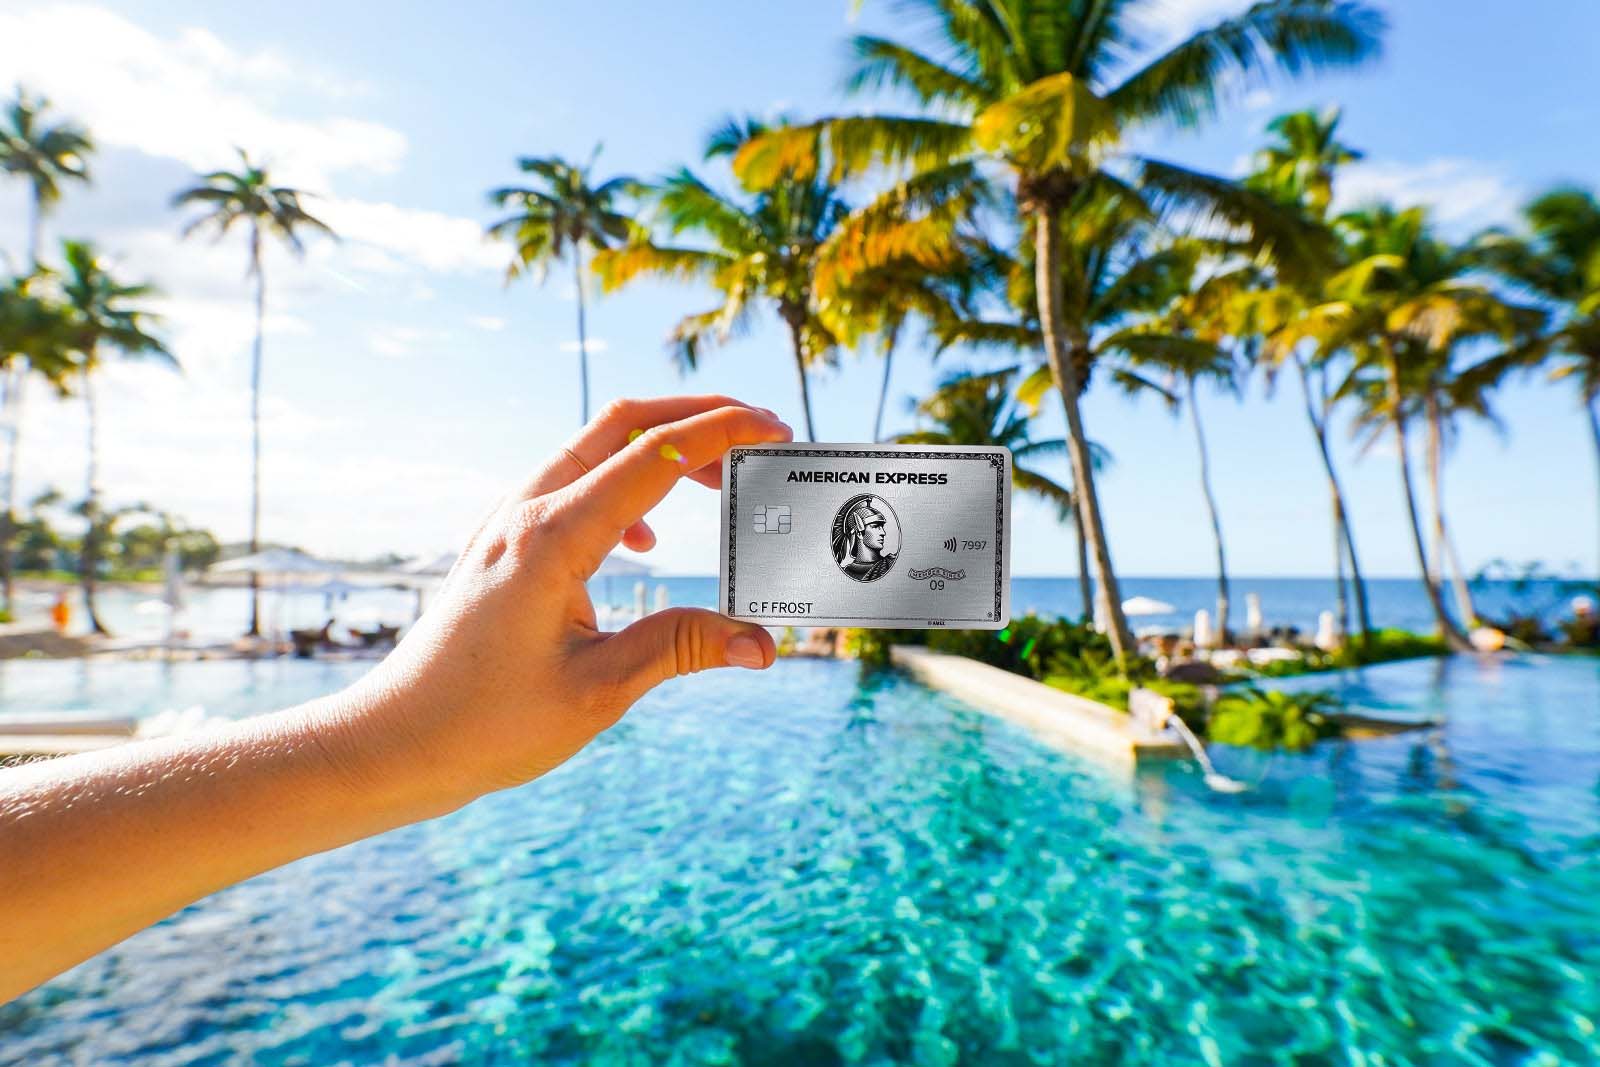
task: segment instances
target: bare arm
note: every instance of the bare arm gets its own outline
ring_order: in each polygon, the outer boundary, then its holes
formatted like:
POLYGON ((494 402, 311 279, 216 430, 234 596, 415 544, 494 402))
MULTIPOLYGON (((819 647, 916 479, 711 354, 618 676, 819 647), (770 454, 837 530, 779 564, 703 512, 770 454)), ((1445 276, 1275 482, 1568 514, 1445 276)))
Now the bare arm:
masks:
POLYGON ((654 614, 616 634, 599 633, 584 581, 617 543, 644 550, 655 540, 641 518, 685 474, 711 486, 719 483, 721 454, 731 445, 788 439, 790 430, 769 413, 718 396, 631 402, 610 406, 569 445, 577 461, 562 452, 490 514, 448 577, 434 606, 390 657, 348 690, 305 705, 187 737, 146 741, 0 772, 0 1003, 209 893, 292 860, 457 808, 485 793, 525 782, 562 763, 665 678, 717 666, 766 667, 774 658, 773 640, 762 629, 691 608, 654 614))

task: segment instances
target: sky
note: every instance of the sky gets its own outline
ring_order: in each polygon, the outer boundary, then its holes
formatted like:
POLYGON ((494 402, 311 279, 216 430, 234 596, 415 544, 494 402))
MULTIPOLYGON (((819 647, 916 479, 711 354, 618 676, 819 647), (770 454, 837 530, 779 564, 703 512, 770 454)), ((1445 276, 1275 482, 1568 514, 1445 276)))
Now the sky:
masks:
MULTIPOLYGON (((569 268, 504 285, 505 248, 483 239, 488 188, 516 181, 518 155, 598 156, 597 174, 653 177, 686 163, 725 183, 699 156, 706 132, 726 114, 816 116, 873 106, 842 89, 851 32, 902 33, 905 22, 882 0, 824 2, 560 5, 527 1, 355 5, 279 1, 270 20, 248 6, 169 0, 94 4, 9 0, 0 7, 0 85, 25 84, 89 127, 98 142, 92 187, 68 187, 47 237, 89 237, 129 276, 157 283, 164 326, 183 373, 133 363, 109 367, 101 380, 103 485, 111 502, 147 501, 233 541, 248 533, 250 304, 243 237, 182 241, 171 197, 201 169, 229 165, 236 144, 271 162, 277 179, 317 193, 311 209, 342 235, 339 242, 312 240, 304 260, 271 251, 264 377, 264 538, 332 556, 433 555, 459 547, 497 496, 561 445, 579 425, 574 282, 569 268)), ((1383 59, 1355 73, 1234 87, 1220 116, 1197 130, 1141 128, 1130 141, 1140 151, 1226 174, 1241 174, 1274 114, 1303 107, 1343 106, 1342 138, 1366 154, 1341 177, 1340 202, 1427 203, 1451 236, 1514 221, 1519 204, 1556 181, 1594 184, 1600 168, 1600 105, 1586 89, 1600 57, 1600 7, 1587 0, 1544 0, 1509 19, 1489 0, 1384 4, 1390 23, 1383 59)), ((1499 426, 1466 426, 1445 468, 1447 511, 1467 569, 1501 558, 1593 573, 1598 543, 1595 464, 1573 392, 1529 378, 1498 394, 1499 426)), ((1231 568, 1239 575, 1326 575, 1332 555, 1326 488, 1296 389, 1252 379, 1241 396, 1201 390, 1231 568)), ((1099 484, 1116 565, 1126 575, 1207 575, 1215 564, 1190 424, 1156 403, 1097 391, 1084 404, 1089 434, 1115 457, 1099 484)), ((664 354, 663 336, 679 315, 713 306, 707 291, 653 282, 595 299, 588 309, 594 398, 728 392, 803 425, 785 331, 772 315, 682 377, 664 354)), ((1376 576, 1415 574, 1394 448, 1385 441, 1363 450, 1341 425, 1335 441, 1365 569, 1376 576)), ((82 404, 32 389, 24 409, 21 498, 51 486, 81 496, 85 449, 82 404)), ((649 561, 665 574, 717 572, 716 496, 685 483, 650 518, 661 539, 649 561)), ((849 353, 813 378, 819 439, 868 440, 881 365, 875 355, 849 353)), ((1071 535, 1046 507, 1019 497, 1014 512, 1014 574, 1071 574, 1075 567, 1071 535)), ((913 428, 910 400, 971 359, 906 349, 893 366, 890 431, 913 428)), ((1152 0, 1145 33, 1156 46, 1244 6, 1231 0, 1152 0)), ((26 192, 0 182, 0 250, 19 260, 25 244, 26 192)), ((1036 435, 1060 435, 1059 405, 1046 407, 1036 435)))

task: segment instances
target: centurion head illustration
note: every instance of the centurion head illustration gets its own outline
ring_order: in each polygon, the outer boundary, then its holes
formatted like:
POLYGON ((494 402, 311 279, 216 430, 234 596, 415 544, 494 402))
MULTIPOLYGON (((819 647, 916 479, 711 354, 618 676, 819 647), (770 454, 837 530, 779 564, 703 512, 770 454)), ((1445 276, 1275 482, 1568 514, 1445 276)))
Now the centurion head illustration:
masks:
POLYGON ((882 498, 862 493, 847 500, 837 513, 831 528, 832 555, 840 571, 858 582, 872 582, 886 574, 893 566, 900 547, 900 527, 892 508, 882 498))

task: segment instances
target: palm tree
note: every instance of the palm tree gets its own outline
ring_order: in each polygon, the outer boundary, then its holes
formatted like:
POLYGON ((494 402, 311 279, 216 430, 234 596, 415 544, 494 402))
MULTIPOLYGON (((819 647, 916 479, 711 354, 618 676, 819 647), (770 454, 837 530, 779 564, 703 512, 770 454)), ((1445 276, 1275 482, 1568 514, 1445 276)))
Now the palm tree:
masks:
POLYGON ((1292 74, 1361 61, 1376 53, 1382 17, 1356 0, 1263 0, 1151 57, 1137 54, 1135 24, 1157 6, 1151 2, 1036 5, 1028 0, 910 0, 938 38, 930 51, 872 35, 855 37, 856 64, 849 83, 856 91, 892 86, 917 96, 924 110, 909 116, 870 115, 828 118, 755 140, 741 149, 735 168, 754 187, 803 178, 824 159, 832 159, 830 182, 886 164, 926 172, 982 157, 1004 166, 1022 226, 1032 233, 1037 271, 1036 300, 1048 364, 1065 409, 1071 463, 1116 660, 1125 665, 1131 645, 1094 482, 1080 402, 1088 366, 1089 330, 1065 312, 1066 283, 1060 263, 1061 227, 1087 199, 1113 190, 1150 204, 1195 210, 1238 228, 1254 248, 1286 262, 1318 257, 1320 241, 1269 197, 1221 178, 1139 156, 1118 163, 1110 158, 1126 131, 1160 119, 1190 126, 1214 112, 1225 78, 1242 84, 1276 66, 1292 74))
POLYGON ((1062 519, 1073 513, 1073 492, 1031 464, 1035 460, 1065 453, 1065 439, 1035 439, 1030 436, 1030 413, 1015 399, 1013 386, 1022 368, 1014 366, 980 373, 961 370, 943 377, 932 394, 916 406, 916 413, 931 423, 930 428, 896 435, 894 442, 905 444, 1004 446, 1013 453, 1013 487, 1055 504, 1062 519))
POLYGON ((1248 266, 1232 270, 1221 270, 1203 281, 1199 280, 1203 254, 1211 249, 1199 242, 1180 242, 1170 248, 1177 258, 1170 282, 1174 291, 1168 309, 1148 324, 1152 333, 1166 333, 1165 339, 1136 357, 1137 363, 1157 367, 1169 377, 1168 400, 1174 411, 1186 404, 1196 439, 1199 475, 1215 544, 1218 581, 1216 639, 1220 645, 1229 643, 1230 586, 1221 520, 1212 481, 1209 451, 1198 403, 1197 381, 1207 379, 1236 395, 1244 368, 1243 353, 1230 351, 1230 329, 1239 291, 1254 284, 1259 272, 1248 266))
MULTIPOLYGON (((291 187, 274 185, 267 167, 256 163, 241 149, 239 170, 218 170, 204 174, 199 183, 175 195, 173 207, 202 206, 204 212, 187 223, 181 232, 184 237, 203 230, 211 231, 214 240, 221 240, 237 222, 248 226, 248 277, 255 279, 255 326, 251 368, 252 486, 249 551, 253 554, 259 550, 260 520, 260 402, 266 286, 263 261, 263 239, 277 237, 297 256, 304 254, 301 230, 315 230, 335 237, 330 227, 304 210, 301 202, 305 194, 291 187)), ((252 571, 250 620, 247 636, 260 634, 259 576, 252 571)))
MULTIPOLYGON (((1191 343, 1150 322, 1181 291, 1192 275, 1198 245, 1164 243, 1151 211, 1141 201, 1111 193, 1085 200, 1081 210, 1064 222, 1058 258, 1064 278, 1065 305, 1086 330, 1087 346, 1081 360, 1084 386, 1097 371, 1128 393, 1153 391, 1170 400, 1170 394, 1141 370, 1167 353, 1191 343)), ((1017 385, 1018 398, 1035 413, 1056 385, 1053 370, 1046 356, 1046 338, 1037 318, 1035 249, 1025 233, 1017 257, 991 245, 970 256, 996 295, 994 302, 1007 310, 1004 318, 972 317, 939 320, 934 329, 942 349, 955 345, 1002 351, 1008 358, 1021 358, 1031 372, 1017 385)), ((1096 612, 1083 494, 1074 494, 1073 520, 1078 550, 1078 572, 1085 619, 1105 617, 1105 599, 1096 612)), ((1103 449, 1090 440, 1087 445, 1091 470, 1099 473, 1109 462, 1103 449)))
POLYGON ((67 181, 89 181, 86 158, 95 148, 87 132, 69 120, 52 124, 44 117, 50 103, 19 88, 6 110, 4 123, 0 125, 0 171, 25 180, 29 184, 31 197, 28 260, 35 268, 39 267, 44 215, 60 200, 62 182, 67 181))
MULTIPOLYGON (((1364 402, 1358 425, 1373 429, 1386 426, 1393 429, 1410 527, 1424 587, 1441 633, 1454 647, 1469 648, 1464 632, 1445 608, 1435 569, 1425 545, 1410 468, 1409 430, 1419 407, 1460 344, 1485 338, 1513 344, 1537 327, 1543 316, 1511 303, 1468 278, 1479 266, 1471 251, 1455 248, 1433 236, 1420 207, 1399 212, 1379 205, 1341 216, 1337 223, 1345 238, 1351 265, 1327 282, 1325 302, 1307 310, 1293 325, 1284 328, 1282 343, 1314 340, 1322 352, 1349 350, 1357 364, 1340 391, 1364 402)), ((1430 485, 1438 484, 1430 463, 1430 485)), ((1442 529, 1442 515, 1436 515, 1436 525, 1442 529)))
POLYGON ((518 160, 519 169, 537 179, 540 187, 502 187, 491 191, 488 198, 495 207, 514 209, 515 213, 488 226, 489 235, 512 242, 513 257, 505 275, 507 283, 530 271, 541 284, 550 262, 571 254, 576 291, 580 390, 580 425, 589 422, 590 403, 587 356, 584 249, 599 250, 626 239, 634 226, 628 216, 616 208, 619 198, 638 193, 642 185, 631 177, 616 177, 592 186, 591 172, 601 149, 597 145, 587 164, 578 167, 558 157, 523 157, 518 160))
MULTIPOLYGON (((67 315, 52 273, 41 270, 12 278, 0 285, 0 376, 12 384, 12 404, 17 400, 20 383, 28 376, 37 374, 61 393, 65 393, 65 383, 75 366, 67 331, 67 315)), ((0 517, 0 536, 5 544, 0 552, 0 576, 3 580, 5 614, 12 613, 12 602, 16 535, 19 528, 14 511, 9 505, 0 517)), ((8 471, 6 493, 13 494, 16 484, 14 462, 8 471)), ((13 423, 11 459, 16 455, 15 427, 13 423)))
MULTIPOLYGON (((1362 158, 1362 153, 1338 140, 1339 109, 1333 108, 1317 113, 1308 110, 1281 115, 1266 127, 1276 138, 1256 154, 1254 169, 1245 182, 1288 205, 1298 206, 1318 222, 1328 220, 1336 168, 1362 158)), ((1345 573, 1348 564, 1362 643, 1370 637, 1372 626, 1366 589, 1344 493, 1327 438, 1335 398, 1328 381, 1337 352, 1315 360, 1293 346, 1274 345, 1269 336, 1262 352, 1268 359, 1268 383, 1277 364, 1293 363, 1300 384, 1305 409, 1329 485, 1333 533, 1338 614, 1342 633, 1351 632, 1345 573)), ((1240 293, 1244 305, 1237 309, 1247 316, 1241 332, 1270 334, 1288 316, 1319 302, 1315 287, 1327 278, 1325 274, 1297 287, 1281 283, 1264 294, 1240 293), (1266 322, 1250 318, 1265 311, 1266 322)))
MULTIPOLYGON (((0 171, 28 182, 30 193, 29 239, 26 262, 39 271, 44 217, 61 198, 62 185, 69 181, 89 181, 87 158, 95 146, 86 131, 68 119, 54 123, 47 118, 48 100, 33 96, 19 86, 0 124, 0 171)), ((14 364, 4 379, 0 407, 4 409, 8 442, 3 509, 0 519, 0 581, 7 613, 13 606, 13 543, 15 528, 15 489, 19 468, 21 418, 29 364, 22 359, 14 364)))
POLYGON ((946 271, 929 270, 914 261, 904 260, 875 266, 850 276, 849 282, 827 298, 818 298, 817 312, 827 328, 842 346, 856 346, 875 338, 884 363, 870 440, 883 441, 883 424, 890 388, 893 357, 904 333, 915 315, 931 330, 974 314, 977 279, 969 264, 958 260, 946 271))
POLYGON ((83 510, 88 526, 82 543, 80 573, 87 618, 94 634, 109 633, 97 614, 96 593, 101 538, 109 530, 102 514, 98 476, 97 406, 94 376, 106 351, 131 359, 155 359, 176 370, 178 363, 159 338, 149 331, 156 317, 137 304, 155 294, 150 285, 125 283, 114 277, 87 242, 67 241, 62 243, 66 272, 63 285, 72 349, 76 354, 87 419, 87 466, 83 510))
POLYGON ((1318 112, 1305 110, 1283 114, 1268 123, 1267 132, 1277 136, 1257 153, 1252 174, 1246 180, 1247 184, 1272 192, 1290 203, 1301 203, 1315 218, 1326 218, 1332 202, 1334 173, 1339 167, 1363 159, 1363 153, 1339 141, 1336 133, 1342 115, 1339 108, 1331 108, 1318 112))
POLYGON ((1557 312, 1542 345, 1530 347, 1521 363, 1553 361, 1551 380, 1570 380, 1576 385, 1588 426, 1600 476, 1600 202, 1591 190, 1570 186, 1549 189, 1522 209, 1526 232, 1518 235, 1494 229, 1480 236, 1476 243, 1487 264, 1513 282, 1553 305, 1557 312))
MULTIPOLYGON (((707 281, 722 297, 717 307, 683 317, 668 335, 669 350, 681 370, 694 369, 704 351, 748 330, 755 301, 766 298, 788 329, 808 440, 816 440, 808 380, 809 368, 836 357, 837 339, 818 314, 812 293, 820 249, 849 210, 833 184, 818 180, 784 180, 750 199, 739 200, 722 194, 684 167, 648 191, 671 237, 692 236, 699 244, 668 245, 641 233, 627 245, 597 252, 593 266, 609 291, 642 276, 707 281)), ((726 123, 710 136, 706 158, 722 158, 767 129, 762 123, 748 120, 726 123)))

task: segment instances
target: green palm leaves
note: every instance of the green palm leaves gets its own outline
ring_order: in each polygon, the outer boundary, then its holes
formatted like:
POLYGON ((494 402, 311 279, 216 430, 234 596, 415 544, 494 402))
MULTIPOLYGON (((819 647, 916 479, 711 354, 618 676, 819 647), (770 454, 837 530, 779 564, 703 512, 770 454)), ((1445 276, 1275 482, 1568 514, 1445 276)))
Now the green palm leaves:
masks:
POLYGON ((590 405, 584 253, 606 249, 629 238, 634 225, 622 208, 622 199, 639 195, 643 187, 635 178, 620 176, 595 184, 591 176, 601 148, 597 146, 586 165, 575 165, 557 157, 522 157, 517 167, 535 180, 532 185, 500 187, 489 192, 492 205, 513 212, 488 226, 488 235, 508 242, 513 253, 506 272, 507 283, 527 273, 542 283, 551 262, 567 258, 572 260, 576 290, 580 392, 580 424, 588 422, 590 405))
POLYGON ((236 170, 216 170, 201 175, 200 184, 179 192, 172 201, 176 208, 200 207, 202 211, 183 227, 181 235, 207 234, 215 240, 227 235, 237 222, 245 224, 250 231, 251 247, 250 272, 253 277, 261 270, 260 253, 262 236, 278 238, 297 254, 303 254, 302 230, 315 230, 332 237, 332 229, 305 209, 302 202, 306 194, 294 188, 274 184, 267 167, 252 161, 244 149, 238 149, 240 165, 236 170))
POLYGON ((29 259, 36 267, 40 262, 42 218, 45 212, 60 199, 62 181, 87 181, 88 175, 87 158, 95 146, 86 131, 70 121, 52 122, 46 117, 48 102, 19 88, 0 122, 0 172, 26 181, 30 188, 32 202, 29 259))
POLYGON ((734 158, 735 170, 748 186, 762 190, 784 180, 841 180, 878 169, 916 175, 979 159, 1003 166, 1007 194, 1019 207, 1022 241, 1030 242, 1036 277, 1032 293, 1046 362, 1066 413, 1074 483, 1117 659, 1125 662, 1130 642, 1105 535, 1079 403, 1094 361, 1084 284, 1072 276, 1070 221, 1081 210, 1121 200, 1130 214, 1186 214, 1229 230, 1241 246, 1305 278, 1333 251, 1325 233, 1272 197, 1230 181, 1152 160, 1114 158, 1127 130, 1154 120, 1192 124, 1216 110, 1225 83, 1245 84, 1275 70, 1293 75, 1362 61, 1376 53, 1383 20, 1366 5, 1338 0, 1264 0, 1185 39, 1163 53, 1130 63, 1138 16, 1153 9, 1142 3, 1036 3, 1031 0, 917 0, 905 6, 929 30, 927 48, 868 36, 856 39, 852 88, 892 86, 908 91, 924 106, 921 114, 832 117, 751 139, 734 158))
MULTIPOLYGON (((681 319, 668 334, 668 350, 681 368, 694 368, 707 351, 747 331, 757 305, 768 304, 787 328, 798 380, 807 438, 816 440, 808 377, 811 367, 834 359, 838 341, 817 307, 815 281, 825 246, 849 211, 835 186, 816 175, 826 167, 814 160, 805 177, 787 177, 755 195, 739 197, 722 193, 685 167, 650 187, 644 196, 664 234, 659 240, 642 227, 630 244, 598 253, 593 264, 606 289, 614 289, 646 276, 704 283, 717 292, 719 304, 681 319)), ((726 121, 708 140, 706 158, 713 160, 743 152, 746 145, 770 132, 762 123, 726 121)))

